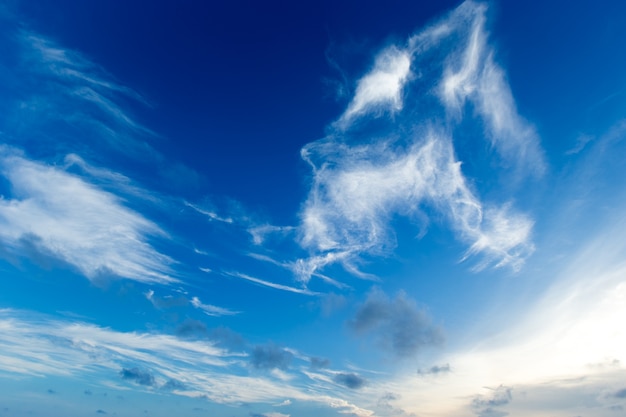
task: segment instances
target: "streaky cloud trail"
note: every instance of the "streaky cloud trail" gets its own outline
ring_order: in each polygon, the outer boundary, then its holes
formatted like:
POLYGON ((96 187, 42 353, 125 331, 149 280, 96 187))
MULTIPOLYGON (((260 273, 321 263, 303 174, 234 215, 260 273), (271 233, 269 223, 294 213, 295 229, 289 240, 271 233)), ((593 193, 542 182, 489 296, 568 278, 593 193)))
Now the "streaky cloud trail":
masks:
POLYGON ((46 254, 50 254, 74 267, 92 281, 110 275, 147 283, 160 283, 164 284, 176 282, 171 265, 175 262, 170 257, 157 251, 148 242, 149 237, 167 238, 167 234, 157 225, 136 212, 124 206, 120 198, 93 185, 76 176, 55 167, 27 159, 11 148, 3 147, 0 151, 0 172, 12 185, 12 195, 0 201, 1 240, 14 254, 19 254, 26 244, 46 254))

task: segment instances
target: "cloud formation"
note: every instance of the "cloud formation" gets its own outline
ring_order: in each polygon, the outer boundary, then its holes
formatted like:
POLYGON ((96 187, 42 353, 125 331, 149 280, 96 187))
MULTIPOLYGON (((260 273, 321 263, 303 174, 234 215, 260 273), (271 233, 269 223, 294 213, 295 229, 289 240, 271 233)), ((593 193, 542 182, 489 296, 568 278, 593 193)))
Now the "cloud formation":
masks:
POLYGON ((202 303, 198 297, 194 296, 191 300, 191 304, 196 308, 201 310, 207 315, 216 317, 228 315, 234 315, 239 314, 239 312, 216 306, 202 303))
POLYGON ((360 305, 353 319, 348 323, 357 335, 373 334, 380 346, 397 356, 403 358, 413 356, 423 348, 438 345, 443 342, 443 333, 441 329, 433 324, 429 316, 423 309, 419 309, 414 301, 408 298, 406 294, 402 292, 398 293, 394 299, 389 298, 385 293, 378 289, 374 289, 368 296, 365 302, 360 305))
POLYGON ((250 357, 250 362, 253 367, 257 369, 271 370, 272 369, 281 369, 283 370, 288 369, 294 357, 293 353, 283 348, 281 348, 273 344, 268 344, 266 345, 258 345, 253 348, 250 357))
POLYGON ((348 400, 326 394, 333 391, 333 384, 319 385, 307 385, 297 379, 298 370, 294 368, 288 378, 283 370, 288 368, 292 361, 301 360, 289 350, 272 344, 255 346, 250 355, 221 349, 207 340, 182 340, 174 336, 152 333, 121 332, 84 323, 60 321, 24 312, 0 309, 0 326, 7 335, 0 340, 0 370, 8 374, 36 377, 98 377, 107 385, 119 378, 147 387, 169 390, 176 395, 206 399, 214 403, 239 405, 243 403, 288 404, 284 400, 315 403, 359 416, 370 416, 372 411, 357 406, 348 400), (249 365, 257 369, 270 371, 261 376, 249 376, 249 365), (123 364, 135 364, 130 368, 123 364))
POLYGON ((185 297, 181 296, 175 296, 169 295, 162 297, 155 295, 154 290, 150 289, 144 294, 147 300, 149 300, 154 307, 158 309, 164 309, 176 307, 183 307, 188 305, 189 301, 185 297))
POLYGON ((71 265, 92 281, 110 275, 147 283, 169 283, 176 282, 171 269, 172 259, 154 249, 148 240, 155 237, 166 238, 167 234, 155 224, 138 213, 124 206, 118 197, 95 186, 76 176, 52 166, 25 158, 9 148, 1 147, 0 152, 0 173, 11 184, 11 194, 0 201, 0 240, 12 252, 19 253, 26 242, 38 249, 71 265))
MULTIPOLYGON (((470 101, 485 124, 488 139, 508 164, 520 166, 521 173, 529 172, 534 175, 541 175, 546 167, 535 129, 517 113, 516 105, 504 71, 494 60, 495 51, 488 43, 488 36, 485 26, 487 5, 467 0, 437 26, 430 28, 423 34, 451 31, 447 36, 457 34, 460 47, 452 50, 445 60, 443 74, 438 85, 438 94, 447 111, 460 118, 465 101, 470 101)), ((409 42, 410 47, 418 53, 428 44, 416 34, 409 42)), ((433 37, 427 37, 429 42, 428 47, 434 47, 433 37)))
POLYGON ((337 383, 351 389, 359 389, 363 387, 367 383, 366 379, 354 373, 338 373, 334 375, 333 380, 337 383))
POLYGON ((435 365, 425 370, 418 370, 418 374, 423 375, 436 375, 448 373, 452 370, 449 364, 444 364, 446 365, 435 365))
POLYGON ((309 358, 311 368, 316 369, 321 369, 326 368, 331 365, 330 364, 330 360, 326 358, 312 357, 309 358))
POLYGON ((354 118, 364 113, 377 109, 388 109, 392 112, 402 110, 402 89, 410 75, 411 60, 407 51, 391 46, 381 52, 377 57, 373 69, 359 80, 352 100, 338 122, 339 126, 347 128, 354 118))
POLYGON ((498 388, 492 389, 488 395, 482 395, 476 396, 472 401, 471 407, 478 417, 504 417, 510 413, 497 409, 508 404, 512 401, 512 388, 500 385, 498 388))
POLYGON ((509 201, 482 202, 478 192, 463 172, 454 147, 455 129, 464 120, 473 116, 462 114, 467 101, 475 107, 475 114, 485 127, 486 140, 497 150, 502 162, 499 172, 510 172, 516 179, 544 172, 543 155, 535 129, 519 115, 504 70, 495 62, 495 50, 488 43, 485 5, 467 1, 439 22, 410 37, 405 44, 388 46, 376 58, 372 69, 357 82, 353 97, 342 116, 331 127, 327 137, 302 147, 301 156, 311 166, 313 173, 311 189, 300 213, 299 242, 311 255, 296 262, 299 267, 294 272, 298 280, 305 283, 328 265, 338 263, 356 277, 374 279, 358 268, 361 256, 386 256, 397 246, 392 221, 397 216, 407 217, 424 233, 432 217, 445 220, 459 240, 470 246, 460 259, 482 256, 474 269, 508 266, 517 272, 534 249, 532 238, 533 219, 517 211, 509 201), (423 94, 425 89, 436 91, 437 102, 423 94), (375 119, 377 124, 370 130, 360 128, 375 119))
POLYGON ((279 290, 300 294, 308 295, 312 296, 315 295, 319 295, 319 293, 309 290, 305 288, 298 288, 263 280, 259 278, 254 277, 238 272, 224 272, 225 275, 241 279, 252 282, 259 285, 279 290))
POLYGON ((153 387, 156 385, 156 381, 153 375, 149 371, 141 369, 135 367, 130 369, 124 368, 120 371, 120 375, 124 380, 128 380, 137 384, 147 386, 153 387))
POLYGON ((178 390, 182 390, 186 389, 186 388, 185 384, 175 379, 169 379, 166 383, 161 386, 161 389, 168 391, 178 390))

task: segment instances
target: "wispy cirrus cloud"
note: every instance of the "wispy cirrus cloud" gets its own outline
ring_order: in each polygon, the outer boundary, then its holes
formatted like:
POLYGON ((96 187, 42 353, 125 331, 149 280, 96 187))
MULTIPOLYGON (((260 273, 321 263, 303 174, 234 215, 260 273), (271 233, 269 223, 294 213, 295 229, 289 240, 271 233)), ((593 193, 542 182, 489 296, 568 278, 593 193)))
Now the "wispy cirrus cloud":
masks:
POLYGON ((10 193, 0 203, 1 240, 11 253, 16 254, 27 244, 72 266, 92 281, 110 275, 148 283, 171 283, 177 281, 172 275, 171 265, 174 261, 151 246, 149 242, 151 237, 166 238, 167 234, 155 224, 138 213, 123 205, 118 197, 56 167, 30 160, 11 149, 5 147, 0 150, 0 171, 11 187, 10 193))
POLYGON ((122 379, 131 381, 140 385, 149 386, 155 386, 156 382, 154 377, 149 371, 141 369, 135 367, 130 369, 125 368, 120 371, 120 375, 122 379))
POLYGON ((416 35, 409 40, 409 47, 418 54, 428 48, 434 47, 445 39, 436 39, 432 34, 442 34, 448 32, 446 36, 457 35, 460 46, 446 57, 442 76, 437 87, 438 94, 447 111, 457 117, 461 117, 465 102, 470 101, 485 124, 488 139, 506 161, 513 166, 520 165, 518 173, 525 174, 541 175, 545 169, 544 156, 539 144, 539 138, 534 128, 518 114, 514 98, 507 81, 505 72, 495 61, 494 56, 496 52, 488 43, 488 34, 486 30, 486 18, 487 4, 466 1, 449 15, 445 20, 424 32, 432 36, 416 35))
POLYGON ((113 77, 82 54, 75 51, 64 48, 55 42, 32 31, 22 30, 15 35, 20 49, 23 74, 21 78, 27 82, 19 109, 22 118, 29 112, 33 114, 35 123, 25 127, 36 133, 39 127, 51 122, 66 121, 68 127, 79 126, 83 134, 90 133, 92 137, 101 139, 115 149, 135 152, 141 149, 145 152, 150 149, 136 139, 136 135, 156 135, 129 115, 128 106, 123 106, 119 103, 129 99, 147 106, 147 101, 135 91, 115 81, 113 77))
POLYGON ((122 332, 86 323, 56 320, 26 312, 5 309, 0 311, 0 328, 5 336, 0 342, 0 372, 9 377, 38 377, 51 376, 93 379, 95 375, 106 383, 115 383, 121 379, 154 392, 165 390, 184 397, 203 398, 219 404, 263 403, 268 405, 277 404, 312 403, 336 409, 342 413, 353 413, 359 416, 370 416, 372 412, 356 405, 350 400, 327 394, 337 388, 331 384, 324 386, 307 384, 308 379, 294 368, 288 376, 284 372, 291 362, 299 360, 289 349, 269 345, 257 345, 250 356, 220 348, 208 340, 186 340, 170 335, 155 333, 122 332), (243 358, 248 358, 254 369, 268 370, 261 376, 248 374, 249 368, 243 358))
POLYGON ((196 308, 204 312, 206 315, 218 317, 220 316, 233 315, 239 314, 241 312, 229 310, 225 308, 207 304, 202 303, 198 297, 194 296, 191 300, 191 305, 196 308))
POLYGON ((474 136, 483 136, 497 151, 503 162, 497 169, 512 172, 516 182, 528 175, 541 174, 546 166, 535 129, 519 115, 504 70, 496 63, 495 50, 489 43, 486 28, 486 4, 467 1, 441 20, 410 37, 404 45, 391 45, 379 53, 371 70, 357 81, 353 96, 345 111, 329 129, 329 136, 302 147, 301 156, 311 166, 313 173, 311 189, 300 213, 299 242, 312 255, 299 261, 298 280, 305 282, 328 265, 339 263, 349 272, 361 278, 372 278, 357 266, 362 255, 384 256, 392 252, 397 244, 391 222, 397 216, 407 217, 424 233, 432 217, 444 218, 460 240, 469 246, 462 260, 481 255, 475 269, 506 266, 518 271, 533 251, 532 230, 534 222, 528 214, 517 211, 509 201, 482 201, 480 192, 463 171, 454 145, 457 126, 465 119, 478 119, 485 129, 474 136), (475 115, 463 114, 466 101, 475 107, 475 115), (375 120, 373 130, 362 128, 375 120))
POLYGON ((200 207, 200 206, 188 202, 184 202, 185 206, 189 207, 201 214, 206 216, 213 221, 217 221, 225 223, 231 224, 235 221, 230 217, 223 217, 217 214, 215 210, 200 207))
POLYGON ((300 294, 312 296, 320 294, 305 288, 298 288, 263 280, 259 278, 254 277, 238 272, 224 272, 225 275, 245 280, 263 286, 279 290, 300 294))

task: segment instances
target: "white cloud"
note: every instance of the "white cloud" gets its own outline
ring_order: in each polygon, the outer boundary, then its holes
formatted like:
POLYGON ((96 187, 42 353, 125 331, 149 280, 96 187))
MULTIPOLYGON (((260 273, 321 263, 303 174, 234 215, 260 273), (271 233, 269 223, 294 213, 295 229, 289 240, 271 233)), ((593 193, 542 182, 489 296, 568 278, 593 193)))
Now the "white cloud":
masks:
POLYGON ((264 280, 247 275, 242 273, 236 272, 225 272, 224 275, 230 276, 252 282, 259 285, 271 288, 289 292, 307 295, 313 296, 314 295, 319 295, 319 293, 309 290, 305 288, 297 288, 276 283, 264 280))
POLYGON ((388 109, 392 111, 402 110, 402 89, 410 76, 410 67, 411 63, 409 54, 405 51, 394 46, 390 46, 384 50, 377 56, 373 69, 359 80, 352 100, 338 122, 341 127, 347 127, 354 118, 362 114, 381 109, 388 109))
POLYGON ((452 25, 463 34, 462 39, 466 42, 463 48, 447 56, 445 69, 439 85, 439 95, 447 110, 459 117, 466 100, 470 100, 486 124, 488 136, 492 144, 509 164, 518 167, 518 173, 542 174, 545 168, 543 154, 539 145, 539 139, 534 128, 517 113, 515 102, 504 71, 494 60, 495 51, 488 45, 485 24, 486 5, 467 2, 453 12, 442 25, 447 28, 452 25))
POLYGON ((246 375, 246 363, 240 359, 246 354, 228 352, 213 345, 206 340, 198 341, 183 340, 173 336, 155 333, 121 332, 85 323, 62 321, 22 311, 3 309, 0 313, 0 330, 4 336, 0 339, 0 371, 4 376, 21 378, 54 376, 77 378, 89 377, 91 381, 97 375, 101 385, 118 387, 125 384, 119 374, 121 369, 129 366, 149 372, 154 378, 154 387, 162 386, 170 380, 180 381, 181 387, 172 392, 173 395, 207 399, 220 404, 264 403, 270 405, 285 406, 295 402, 307 402, 325 405, 346 413, 353 412, 360 416, 370 416, 372 412, 359 407, 347 400, 328 395, 334 388, 331 383, 327 386, 302 384, 297 373, 290 375, 269 373, 263 377, 246 375))
POLYGON ((396 246, 394 230, 389 226, 397 215, 407 217, 424 233, 430 221, 425 209, 436 212, 432 217, 446 220, 458 239, 470 246, 461 259, 480 254, 482 258, 474 268, 507 266, 518 272, 534 248, 531 240, 534 221, 527 215, 516 211, 510 201, 483 202, 471 181, 463 173, 453 145, 455 130, 462 119, 478 115, 485 127, 485 135, 504 161, 498 169, 512 170, 517 181, 529 173, 540 174, 544 169, 543 155, 535 129, 519 115, 504 70, 495 62, 495 52, 488 42, 485 4, 466 1, 443 19, 409 38, 406 47, 389 46, 378 55, 373 69, 359 80, 353 98, 326 138, 306 145, 300 155, 313 169, 312 187, 301 211, 299 242, 311 255, 296 262, 294 272, 298 280, 305 283, 329 264, 340 263, 353 275, 367 279, 376 279, 358 268, 361 255, 388 255, 396 246), (346 133, 346 128, 358 117, 361 123, 378 116, 373 110, 389 109, 395 113, 385 129, 376 124, 376 137, 369 137, 367 131, 346 133), (475 115, 463 115, 466 102, 474 104, 475 115))
POLYGON ((389 142, 351 147, 326 143, 308 145, 304 153, 324 161, 323 165, 316 167, 313 186, 302 212, 301 242, 304 247, 321 254, 302 261, 298 272, 302 281, 329 263, 342 262, 350 271, 356 269, 352 263, 355 255, 365 253, 381 255, 395 249, 395 236, 389 225, 393 215, 405 215, 419 225, 428 221, 423 209, 428 206, 439 211, 448 219, 453 230, 457 231, 460 239, 472 245, 467 254, 485 254, 485 262, 495 262, 497 266, 509 265, 518 268, 532 250, 532 246, 529 242, 532 221, 507 206, 485 208, 468 185, 461 171, 461 164, 456 160, 450 139, 444 134, 431 130, 422 139, 418 138, 408 147, 394 150, 389 142))
POLYGON ((199 343, 181 340, 173 336, 131 332, 123 333, 80 322, 68 322, 51 320, 44 317, 29 317, 23 312, 5 309, 0 311, 0 327, 3 331, 4 336, 0 342, 3 354, 0 366, 3 370, 17 374, 27 374, 39 376, 54 375, 76 375, 82 372, 96 372, 100 369, 113 369, 118 371, 123 361, 135 361, 147 367, 172 368, 175 361, 202 366, 227 366, 226 352, 205 342, 199 343))
POLYGON ((189 207, 201 214, 205 215, 211 220, 217 221, 225 223, 232 224, 234 220, 230 217, 223 217, 219 215, 214 211, 209 209, 206 209, 185 201, 184 204, 189 207))
POLYGON ((206 314, 210 316, 214 316, 235 315, 241 312, 231 310, 224 308, 202 303, 199 298, 194 296, 191 300, 191 304, 196 308, 200 309, 206 314))
POLYGON ((34 245, 38 250, 62 260, 73 266, 91 280, 110 274, 142 282, 168 283, 177 281, 171 275, 172 259, 156 251, 148 242, 149 236, 166 237, 165 233, 155 224, 128 208, 114 195, 101 190, 78 177, 51 166, 29 160, 5 148, 0 150, 0 169, 3 175, 11 184, 12 197, 0 200, 0 239, 12 252, 19 253, 25 244, 34 245))
POLYGON ((267 224, 249 227, 248 231, 252 237, 252 240, 255 245, 260 245, 264 243, 267 235, 276 234, 285 235, 295 230, 295 227, 291 226, 276 226, 267 224))

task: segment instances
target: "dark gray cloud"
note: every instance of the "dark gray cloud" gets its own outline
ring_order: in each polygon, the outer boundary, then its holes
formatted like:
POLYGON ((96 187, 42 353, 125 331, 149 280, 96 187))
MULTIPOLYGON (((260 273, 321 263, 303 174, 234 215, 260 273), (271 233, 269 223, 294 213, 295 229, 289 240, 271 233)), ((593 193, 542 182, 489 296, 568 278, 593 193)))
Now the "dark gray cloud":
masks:
POLYGON ((226 327, 221 326, 216 328, 210 329, 202 322, 194 319, 187 319, 176 327, 175 334, 179 337, 189 339, 208 339, 216 345, 222 348, 230 350, 242 350, 246 345, 246 340, 238 333, 226 327))
POLYGON ((418 370, 418 374, 423 375, 436 375, 450 372, 451 368, 449 364, 444 364, 446 365, 435 365, 426 370, 421 370, 423 369, 418 370))
POLYGON ((332 378, 335 382, 345 386, 346 387, 352 389, 358 389, 362 387, 367 383, 366 379, 356 374, 352 373, 338 373, 332 378))
POLYGON ((156 382, 154 376, 146 370, 142 370, 136 367, 131 369, 123 368, 120 372, 120 374, 123 379, 131 381, 136 383, 140 385, 151 386, 155 386, 156 382))
POLYGON ((176 390, 182 390, 186 388, 185 384, 177 380, 173 379, 169 379, 165 384, 161 386, 161 389, 169 391, 176 390))
POLYGON ((293 358, 293 354, 290 352, 273 344, 268 344, 266 345, 259 345, 255 346, 250 355, 250 362, 254 368, 261 369, 273 369, 275 368, 284 369, 288 368, 293 358))
POLYGON ((206 325, 200 321, 191 319, 187 319, 179 325, 177 327, 175 330, 175 334, 180 337, 193 339, 198 338, 205 338, 209 336, 209 331, 206 325))
POLYGON ((501 385, 497 388, 492 390, 492 394, 488 396, 480 395, 475 397, 472 402, 471 406, 476 415, 480 417, 504 417, 510 413, 495 408, 497 407, 501 407, 509 404, 512 400, 512 388, 501 385))
POLYGON ((364 303, 360 305, 353 319, 349 322, 349 326, 359 335, 373 334, 378 338, 379 344, 399 357, 410 357, 414 355, 423 347, 441 344, 444 340, 443 331, 432 323, 431 319, 425 310, 421 308, 403 292, 399 292, 394 299, 389 298, 386 294, 379 289, 373 289, 364 303))
POLYGON ((312 357, 309 358, 310 363, 310 367, 314 369, 320 369, 327 368, 330 364, 330 360, 326 358, 312 357))

